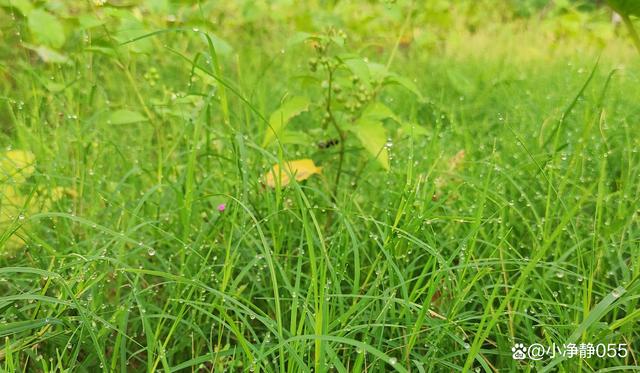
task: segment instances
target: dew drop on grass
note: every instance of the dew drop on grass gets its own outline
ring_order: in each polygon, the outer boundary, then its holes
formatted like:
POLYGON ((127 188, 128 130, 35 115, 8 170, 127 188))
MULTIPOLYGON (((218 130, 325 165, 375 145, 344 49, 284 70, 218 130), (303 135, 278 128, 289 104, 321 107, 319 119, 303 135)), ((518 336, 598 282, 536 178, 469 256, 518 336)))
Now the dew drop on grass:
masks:
POLYGON ((397 364, 398 361, 397 358, 393 357, 389 359, 389 364, 393 366, 393 365, 397 364))
POLYGON ((556 273, 556 277, 561 279, 562 278, 564 277, 564 273, 561 271, 560 271, 556 273))
POLYGON ((156 253, 155 249, 151 248, 149 248, 147 252, 149 256, 155 256, 156 254, 156 253))
POLYGON ((617 288, 613 290, 611 294, 613 297, 617 299, 618 298, 622 295, 623 291, 620 290, 620 288, 617 288))

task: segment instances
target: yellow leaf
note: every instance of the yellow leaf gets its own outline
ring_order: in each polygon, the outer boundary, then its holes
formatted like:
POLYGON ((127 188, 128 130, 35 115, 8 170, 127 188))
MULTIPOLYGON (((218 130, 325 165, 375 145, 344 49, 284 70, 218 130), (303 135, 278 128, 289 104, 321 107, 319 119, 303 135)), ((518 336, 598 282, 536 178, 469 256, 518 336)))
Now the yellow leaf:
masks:
POLYGON ((0 178, 3 181, 11 180, 17 183, 25 182, 28 177, 32 175, 35 170, 35 156, 30 151, 14 150, 10 150, 1 155, 0 156, 0 178))
MULTIPOLYGON (((27 199, 20 194, 15 186, 7 184, 0 184, 0 234, 4 234, 7 230, 14 229, 13 224, 20 214, 27 199)), ((13 252, 25 244, 18 234, 14 233, 5 241, 0 250, 0 255, 13 252)))
POLYGON ((320 174, 323 168, 316 166, 313 160, 309 159, 300 159, 298 160, 288 161, 284 163, 285 167, 281 169, 280 164, 275 164, 270 171, 265 174, 262 179, 265 184, 270 187, 275 188, 278 183, 282 186, 288 185, 290 181, 290 177, 294 176, 297 181, 305 180, 315 174, 320 174))

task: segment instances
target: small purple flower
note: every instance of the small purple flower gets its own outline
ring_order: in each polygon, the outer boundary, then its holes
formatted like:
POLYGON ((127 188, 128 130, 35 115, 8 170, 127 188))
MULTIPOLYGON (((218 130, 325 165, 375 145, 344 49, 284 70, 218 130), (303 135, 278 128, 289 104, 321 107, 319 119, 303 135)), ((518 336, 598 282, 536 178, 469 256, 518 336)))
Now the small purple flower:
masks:
POLYGON ((226 204, 224 203, 218 205, 217 210, 220 212, 224 212, 226 208, 226 204))

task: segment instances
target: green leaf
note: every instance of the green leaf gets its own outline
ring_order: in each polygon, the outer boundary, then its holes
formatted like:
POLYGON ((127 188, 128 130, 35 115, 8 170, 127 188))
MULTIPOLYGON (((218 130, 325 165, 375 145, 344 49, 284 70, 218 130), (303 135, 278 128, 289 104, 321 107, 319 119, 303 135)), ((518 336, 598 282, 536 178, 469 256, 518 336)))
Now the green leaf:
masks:
POLYGON ((381 121, 390 118, 396 121, 396 122, 400 122, 399 118, 395 115, 391 109, 385 105, 379 102, 373 102, 366 107, 362 114, 362 117, 374 121, 381 121))
POLYGON ((280 142, 284 144, 304 145, 308 145, 312 141, 310 137, 307 133, 299 131, 290 131, 284 130, 279 137, 280 142))
POLYGON ((640 16, 640 1, 636 0, 607 0, 610 6, 617 12, 621 14, 629 16, 630 15, 640 16))
POLYGON ((93 15, 89 14, 83 14, 79 16, 78 15, 77 19, 80 29, 89 29, 97 27, 102 25, 106 22, 104 21, 99 19, 93 15))
POLYGON ((386 66, 380 63, 368 62, 368 68, 372 80, 381 82, 385 80, 390 75, 388 70, 386 66))
POLYGON ((64 44, 66 38, 63 27, 59 20, 53 15, 41 9, 35 9, 28 14, 28 25, 32 36, 37 43, 57 49, 61 48, 64 44))
POLYGON ((385 147, 388 137, 387 132, 381 122, 364 117, 357 121, 353 126, 349 127, 349 130, 353 132, 368 152, 373 156, 374 156, 384 169, 390 170, 388 149, 385 147))
POLYGON ((405 122, 401 123, 401 132, 413 137, 417 135, 423 136, 428 134, 428 132, 425 128, 418 124, 408 122, 405 122))
POLYGON ((305 32, 296 32, 293 36, 288 39, 286 43, 287 47, 290 47, 295 46, 308 40, 315 37, 313 36, 315 35, 305 32))
POLYGON ((301 96, 296 96, 286 102, 278 109, 271 114, 269 121, 269 128, 267 128, 262 145, 264 147, 272 143, 276 137, 280 134, 289 121, 294 117, 307 110, 308 110, 309 102, 308 98, 301 96))
POLYGON ((403 87, 411 92, 417 96, 420 101, 423 97, 416 84, 411 80, 401 76, 395 74, 391 74, 385 79, 385 83, 390 84, 397 84, 403 87))
POLYGON ((232 46, 226 41, 223 39, 213 34, 209 33, 208 35, 211 40, 211 42, 213 45, 217 54, 223 56, 227 56, 231 54, 233 50, 232 46))
POLYGON ((155 49, 150 39, 144 37, 150 34, 150 30, 146 28, 145 24, 137 19, 130 16, 126 18, 121 18, 121 23, 115 35, 115 39, 122 43, 131 42, 126 46, 132 51, 138 53, 150 53, 155 49), (132 40, 136 40, 133 43, 132 40))
POLYGON ((141 113, 135 111, 123 110, 116 110, 118 111, 111 112, 108 117, 108 123, 115 125, 129 124, 134 123, 147 121, 149 119, 141 113))
POLYGON ((28 16, 29 13, 33 10, 33 6, 29 0, 0 0, 0 7, 11 7, 16 9, 24 16, 28 16))
POLYGON ((343 63, 347 66, 348 69, 363 82, 369 82, 371 78, 371 74, 370 73, 368 64, 364 60, 360 58, 347 58, 349 59, 344 59, 343 63))

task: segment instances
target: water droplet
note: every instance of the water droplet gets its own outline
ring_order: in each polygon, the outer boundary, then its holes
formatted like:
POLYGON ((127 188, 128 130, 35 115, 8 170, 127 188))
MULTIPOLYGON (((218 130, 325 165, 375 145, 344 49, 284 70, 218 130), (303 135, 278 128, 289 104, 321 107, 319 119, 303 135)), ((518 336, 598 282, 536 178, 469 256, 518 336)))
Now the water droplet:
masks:
POLYGON ((155 249, 151 248, 149 248, 148 251, 147 250, 149 256, 155 256, 156 254, 156 253, 155 249))
POLYGON ((398 361, 397 358, 393 357, 389 359, 389 363, 390 365, 394 365, 397 364, 398 361))
POLYGON ((613 290, 611 294, 613 297, 617 299, 618 298, 624 293, 624 289, 622 288, 617 288, 613 290))

